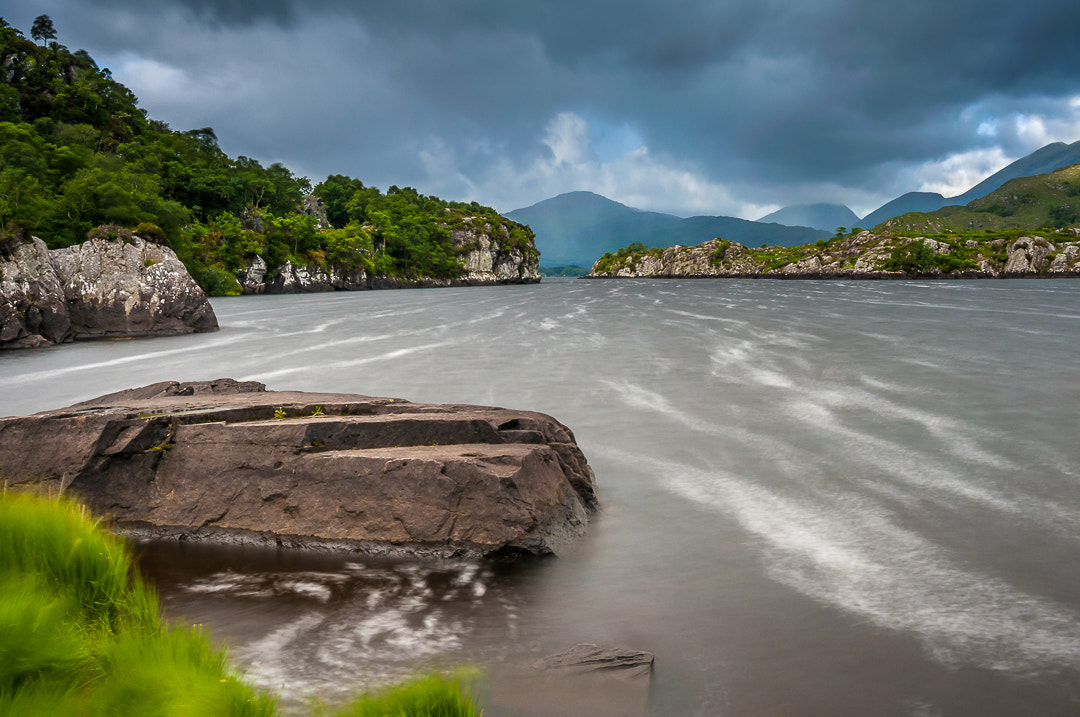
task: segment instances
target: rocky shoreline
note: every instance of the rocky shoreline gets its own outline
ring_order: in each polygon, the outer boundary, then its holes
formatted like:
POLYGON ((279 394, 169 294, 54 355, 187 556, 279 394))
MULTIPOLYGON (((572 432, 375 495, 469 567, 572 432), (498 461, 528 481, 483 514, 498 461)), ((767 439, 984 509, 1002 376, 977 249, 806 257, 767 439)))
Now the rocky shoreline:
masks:
POLYGON ((267 391, 261 383, 220 379, 184 383, 169 381, 115 393, 58 410, 0 420, 0 479, 10 486, 71 493, 122 529, 144 537, 428 557, 499 558, 558 554, 583 534, 597 505, 593 473, 569 429, 551 417, 534 412, 474 406, 415 404, 405 400, 357 395, 267 391))
POLYGON ((848 236, 792 248, 772 247, 752 249, 740 244, 717 239, 692 247, 678 245, 664 249, 629 252, 623 255, 606 255, 596 262, 587 278, 758 278, 781 279, 892 279, 933 278, 938 279, 1051 278, 1080 276, 1080 241, 1074 231, 1021 236, 1010 240, 1000 239, 906 237, 862 231, 848 236))
MULTIPOLYGON (((14 242, 0 254, 0 349, 37 348, 83 339, 182 334, 218 330, 217 320, 208 298, 172 250, 134 235, 130 240, 97 238, 75 246, 50 251, 39 237, 14 242)), ((288 261, 271 274, 263 257, 256 255, 236 277, 244 294, 281 294, 414 288, 436 288, 539 283, 539 255, 514 243, 506 226, 487 222, 474 228, 466 217, 465 226, 449 232, 454 249, 461 257, 464 271, 456 278, 423 277, 407 278, 370 275, 362 269, 345 270, 327 266, 294 266, 288 261)))
POLYGON ((362 269, 349 270, 331 267, 294 265, 288 261, 270 275, 266 262, 258 255, 236 275, 244 294, 283 294, 409 288, 437 288, 537 283, 541 280, 538 254, 525 251, 511 241, 510 233, 505 225, 487 222, 475 228, 467 217, 466 227, 448 231, 453 248, 461 256, 464 271, 461 276, 453 278, 426 277, 415 279, 370 275, 362 269))

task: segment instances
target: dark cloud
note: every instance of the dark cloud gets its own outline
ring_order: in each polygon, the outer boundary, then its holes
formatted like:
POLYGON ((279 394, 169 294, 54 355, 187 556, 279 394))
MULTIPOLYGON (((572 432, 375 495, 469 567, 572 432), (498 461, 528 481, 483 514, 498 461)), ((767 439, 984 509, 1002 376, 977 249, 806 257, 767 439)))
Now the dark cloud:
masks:
MULTIPOLYGON (((299 168, 315 178, 342 171, 373 183, 413 184, 425 191, 452 191, 510 208, 544 198, 532 193, 601 188, 574 185, 618 173, 589 152, 576 153, 578 165, 555 157, 550 134, 578 126, 555 121, 566 112, 586 120, 594 137, 624 126, 649 149, 632 160, 642 176, 654 165, 657 176, 693 175, 710 188, 700 197, 729 195, 731 205, 844 199, 845 191, 867 203, 915 188, 919 168, 961 153, 995 149, 1012 158, 1030 152, 1044 139, 1080 130, 1080 110, 1070 99, 1080 95, 1075 59, 1080 49, 1080 5, 1051 0, 1022 3, 964 0, 869 3, 852 0, 674 0, 664 4, 639 0, 562 0, 538 3, 426 0, 170 0, 58 0, 51 11, 62 40, 114 65, 114 73, 141 96, 151 113, 177 126, 214 126, 226 149, 299 168)), ((39 8, 17 0, 4 13, 14 25, 26 28, 39 8)), ((674 196, 657 198, 653 207, 676 209, 674 196)))

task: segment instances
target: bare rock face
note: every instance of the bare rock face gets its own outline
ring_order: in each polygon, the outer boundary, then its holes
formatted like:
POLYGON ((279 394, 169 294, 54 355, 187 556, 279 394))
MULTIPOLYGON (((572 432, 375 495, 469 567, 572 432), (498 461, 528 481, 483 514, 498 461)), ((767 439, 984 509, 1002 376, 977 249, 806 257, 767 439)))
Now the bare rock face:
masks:
POLYGON ((0 256, 0 349, 45 346, 83 338, 178 334, 217 330, 217 319, 206 296, 171 249, 134 237, 130 243, 95 239, 80 245, 49 251, 38 237, 16 245, 8 255, 0 256))
POLYGON ((489 221, 481 225, 452 230, 450 234, 452 245, 459 251, 465 250, 463 261, 466 272, 459 282, 470 285, 533 283, 540 281, 539 266, 539 255, 529 255, 511 241, 510 234, 505 225, 500 224, 493 226, 489 221))
POLYGON ((94 239, 82 244, 50 252, 50 260, 63 289, 70 310, 72 331, 75 338, 119 336, 181 334, 218 329, 216 317, 204 293, 170 249, 135 237, 129 242, 94 239))
POLYGON ((63 290, 49 260, 49 251, 42 240, 34 237, 31 241, 15 245, 10 255, 0 256, 0 348, 30 348, 70 341, 72 337, 70 314, 63 290))
POLYGON ((546 414, 485 407, 415 404, 404 400, 355 395, 265 391, 262 384, 221 379, 213 382, 165 382, 105 396, 64 409, 0 420, 0 481, 72 492, 122 527, 153 536, 329 549, 442 556, 502 556, 555 554, 583 533, 597 505, 592 472, 569 430, 546 414))

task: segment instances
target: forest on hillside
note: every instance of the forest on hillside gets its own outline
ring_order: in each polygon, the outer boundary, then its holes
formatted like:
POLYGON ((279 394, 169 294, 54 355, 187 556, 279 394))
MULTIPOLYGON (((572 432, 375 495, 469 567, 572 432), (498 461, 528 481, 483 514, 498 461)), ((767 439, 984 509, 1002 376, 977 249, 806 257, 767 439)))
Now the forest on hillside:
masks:
POLYGON ((283 264, 336 267, 389 277, 458 277, 463 271, 460 256, 451 243, 448 231, 473 216, 508 225, 512 242, 534 254, 532 231, 477 203, 451 202, 392 185, 385 193, 346 175, 332 174, 317 185, 276 163, 266 167, 248 156, 231 157, 221 150, 212 127, 177 132, 139 107, 136 97, 83 50, 71 51, 59 42, 51 19, 44 15, 36 18, 29 38, 0 19, 0 244, 32 235, 41 237, 51 249, 83 242, 90 236, 127 236, 129 232, 172 248, 206 292, 217 295, 241 293, 235 274, 261 255, 272 273, 283 264), (320 198, 328 226, 304 205, 306 195, 320 198))

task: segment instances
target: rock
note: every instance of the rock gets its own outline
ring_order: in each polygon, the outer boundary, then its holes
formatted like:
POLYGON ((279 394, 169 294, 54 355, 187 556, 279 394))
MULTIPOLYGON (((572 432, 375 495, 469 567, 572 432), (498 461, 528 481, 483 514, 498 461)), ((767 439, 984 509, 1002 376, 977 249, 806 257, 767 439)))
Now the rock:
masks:
POLYGON ((517 668, 496 668, 491 675, 491 688, 484 708, 494 714, 513 714, 519 717, 549 717, 553 715, 595 715, 615 717, 644 717, 650 713, 649 704, 653 655, 647 652, 597 647, 590 644, 582 644, 565 651, 517 668))
POLYGON ((217 319, 206 296, 173 252, 169 248, 134 237, 131 241, 93 239, 82 244, 50 252, 50 261, 63 290, 69 308, 72 332, 75 338, 181 334, 218 330, 217 319))
POLYGON ((217 319, 207 298, 171 249, 135 237, 129 242, 95 239, 76 246, 49 251, 38 237, 17 245, 7 257, 0 258, 0 348, 50 345, 81 338, 178 334, 217 330, 217 319))
POLYGON ((557 554, 585 531, 589 515, 597 506, 592 472, 568 428, 544 414, 486 407, 430 405, 355 395, 265 391, 262 384, 221 379, 210 382, 163 382, 108 395, 66 408, 23 417, 0 419, 0 481, 54 491, 69 490, 124 529, 151 536, 397 554, 444 556, 505 556, 557 554))
POLYGON ((315 219, 315 228, 318 230, 332 228, 326 213, 325 207, 319 197, 310 194, 303 196, 300 208, 300 212, 315 219))
POLYGON ((1049 267, 1048 272, 1054 274, 1061 274, 1071 272, 1076 261, 1078 253, 1080 253, 1080 247, 1074 244, 1070 244, 1063 247, 1059 253, 1054 258, 1049 267))
POLYGON ((8 256, 0 255, 0 348, 29 348, 66 342, 72 339, 70 314, 63 290, 49 259, 49 252, 43 241, 35 237, 28 241, 15 244, 8 256))
POLYGON ((256 255, 246 267, 238 272, 236 277, 245 294, 260 294, 264 292, 266 288, 265 280, 268 272, 268 267, 262 256, 256 255))
POLYGON ((580 644, 568 650, 539 660, 535 665, 538 669, 559 671, 565 673, 586 673, 600 671, 619 672, 629 677, 648 676, 652 671, 654 660, 653 653, 615 648, 601 648, 594 644, 580 644))
POLYGON ((783 272, 784 276, 815 276, 821 274, 822 266, 821 256, 814 255, 790 264, 784 267, 783 272))

